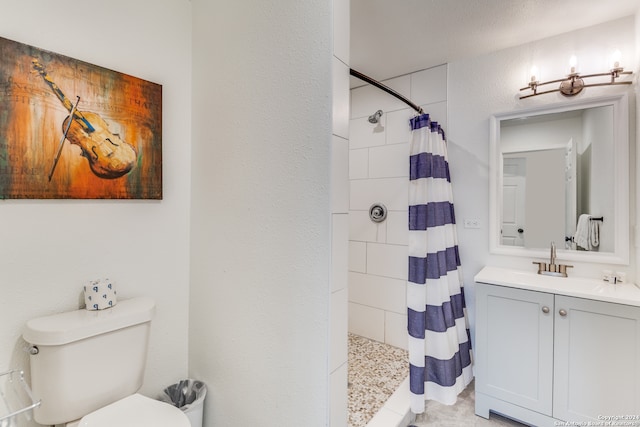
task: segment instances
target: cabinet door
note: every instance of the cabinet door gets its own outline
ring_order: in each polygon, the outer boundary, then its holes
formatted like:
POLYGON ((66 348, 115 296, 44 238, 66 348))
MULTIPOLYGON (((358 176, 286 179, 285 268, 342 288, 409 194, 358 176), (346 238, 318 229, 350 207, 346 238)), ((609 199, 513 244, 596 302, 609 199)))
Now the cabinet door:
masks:
POLYGON ((553 295, 544 293, 477 283, 476 288, 476 357, 477 361, 476 378, 476 391, 543 414, 552 416, 553 334, 553 295))
POLYGON ((603 416, 628 416, 640 414, 640 308, 616 304, 562 296, 556 296, 555 305, 555 358, 554 417, 566 421, 578 422, 601 421, 603 416))

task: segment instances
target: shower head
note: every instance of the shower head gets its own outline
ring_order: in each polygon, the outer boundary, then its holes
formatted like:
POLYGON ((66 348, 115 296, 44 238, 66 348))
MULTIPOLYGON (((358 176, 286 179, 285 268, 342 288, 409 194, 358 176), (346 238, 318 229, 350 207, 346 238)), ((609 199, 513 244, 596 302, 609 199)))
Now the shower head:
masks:
POLYGON ((378 123, 378 122, 380 118, 383 114, 383 112, 382 110, 378 110, 372 115, 368 117, 368 121, 373 124, 378 123))

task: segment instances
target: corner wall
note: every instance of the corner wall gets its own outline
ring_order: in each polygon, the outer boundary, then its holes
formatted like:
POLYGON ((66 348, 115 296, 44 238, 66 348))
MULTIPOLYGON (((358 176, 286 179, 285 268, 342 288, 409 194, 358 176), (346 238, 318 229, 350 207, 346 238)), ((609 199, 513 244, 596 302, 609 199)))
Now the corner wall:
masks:
POLYGON ((347 427, 348 419, 348 347, 347 335, 348 323, 348 285, 347 281, 348 259, 348 225, 349 195, 348 176, 349 98, 350 0, 333 0, 333 47, 332 70, 333 85, 332 89, 333 111, 331 158, 331 277, 330 342, 329 355, 330 427, 347 427))
POLYGON ((332 3, 328 0, 317 2, 281 1, 193 0, 193 128, 190 331, 189 336, 190 375, 206 382, 209 390, 204 411, 206 426, 327 426, 329 415, 329 368, 331 212, 330 185, 332 117, 332 3))

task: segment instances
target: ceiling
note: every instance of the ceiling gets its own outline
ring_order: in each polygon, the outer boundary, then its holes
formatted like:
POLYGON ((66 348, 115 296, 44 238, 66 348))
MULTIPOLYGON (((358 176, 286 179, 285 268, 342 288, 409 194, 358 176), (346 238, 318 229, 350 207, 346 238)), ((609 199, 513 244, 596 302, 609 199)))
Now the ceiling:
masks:
MULTIPOLYGON (((590 26, 635 14, 640 8, 640 0, 351 0, 351 29, 350 64, 352 68, 378 80, 383 80, 467 57, 472 57, 590 26)), ((363 83, 352 77, 352 87, 363 83)))

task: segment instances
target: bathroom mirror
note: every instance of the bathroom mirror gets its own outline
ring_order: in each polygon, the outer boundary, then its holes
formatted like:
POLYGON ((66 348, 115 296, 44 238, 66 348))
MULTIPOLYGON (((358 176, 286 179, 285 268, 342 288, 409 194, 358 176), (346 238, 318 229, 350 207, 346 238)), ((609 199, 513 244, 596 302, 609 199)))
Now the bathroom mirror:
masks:
POLYGON ((566 260, 629 264, 629 139, 628 96, 623 94, 612 96, 580 100, 494 115, 490 120, 490 248, 492 253, 548 258, 550 242, 555 242, 559 257, 566 260))

